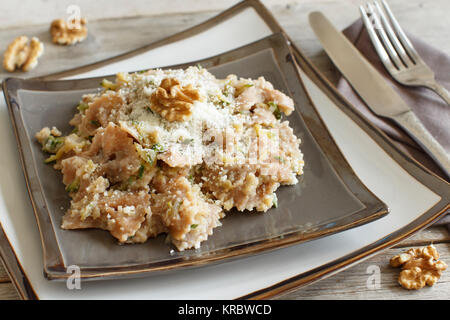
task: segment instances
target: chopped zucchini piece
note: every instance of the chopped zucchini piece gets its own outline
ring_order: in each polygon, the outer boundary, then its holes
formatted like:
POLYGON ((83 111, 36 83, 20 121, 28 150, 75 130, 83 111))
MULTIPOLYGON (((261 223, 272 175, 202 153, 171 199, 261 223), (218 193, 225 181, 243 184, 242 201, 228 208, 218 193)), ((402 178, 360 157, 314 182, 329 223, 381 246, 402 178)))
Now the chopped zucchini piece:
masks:
POLYGON ((281 112, 278 106, 278 104, 272 101, 271 100, 268 104, 270 108, 270 109, 274 115, 277 120, 280 120, 282 116, 281 112))
POLYGON ((47 164, 57 160, 58 157, 54 154, 55 155, 50 156, 50 157, 44 160, 44 164, 45 163, 47 164))
POLYGON ((80 181, 77 179, 76 179, 70 183, 70 184, 66 186, 66 191, 69 192, 77 192, 79 189, 80 185, 80 181))
POLYGON ((49 153, 56 153, 59 149, 64 143, 64 138, 62 137, 56 137, 52 135, 48 135, 50 136, 48 137, 43 145, 42 150, 49 153))
POLYGON ((278 201, 277 196, 275 193, 273 196, 273 207, 277 208, 278 206, 278 201))
POLYGON ((117 88, 117 84, 114 83, 106 79, 103 79, 101 83, 101 85, 104 89, 109 90, 113 90, 114 92, 117 88))
POLYGON ((82 112, 83 112, 89 108, 89 105, 87 103, 81 102, 77 107, 78 110, 82 112))
POLYGON ((135 143, 135 146, 138 153, 142 160, 143 160, 151 165, 152 165, 155 163, 156 159, 156 155, 157 155, 156 151, 150 149, 142 148, 141 144, 135 143))

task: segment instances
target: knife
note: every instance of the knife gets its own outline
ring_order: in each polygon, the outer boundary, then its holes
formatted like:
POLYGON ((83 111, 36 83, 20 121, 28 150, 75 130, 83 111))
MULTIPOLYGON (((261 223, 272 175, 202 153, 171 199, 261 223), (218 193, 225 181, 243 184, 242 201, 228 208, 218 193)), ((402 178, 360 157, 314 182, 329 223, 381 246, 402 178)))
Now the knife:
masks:
POLYGON ((428 153, 444 172, 449 180, 450 178, 450 156, 446 151, 429 132, 409 107, 381 75, 362 55, 346 37, 332 25, 330 21, 320 12, 312 12, 309 16, 310 24, 316 35, 320 41, 324 49, 333 62, 347 80, 372 111, 379 116, 391 119, 404 129, 411 137, 415 141, 428 153))

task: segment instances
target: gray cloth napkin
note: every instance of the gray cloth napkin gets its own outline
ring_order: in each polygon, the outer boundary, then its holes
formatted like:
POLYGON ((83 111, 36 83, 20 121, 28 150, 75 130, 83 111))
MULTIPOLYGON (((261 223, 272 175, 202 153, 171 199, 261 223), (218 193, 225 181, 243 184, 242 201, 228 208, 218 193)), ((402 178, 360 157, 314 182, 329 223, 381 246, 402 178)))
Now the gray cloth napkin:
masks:
MULTIPOLYGON (((407 87, 397 83, 387 72, 373 47, 368 34, 361 20, 358 20, 343 31, 347 37, 395 89, 400 95, 439 143, 450 153, 450 107, 434 92, 425 88, 415 87, 407 87)), ((361 112, 375 125, 388 135, 400 149, 440 176, 445 177, 443 173, 429 156, 399 127, 392 121, 378 117, 369 109, 354 91, 347 81, 342 76, 337 85, 338 90, 361 112)), ((450 57, 411 35, 407 34, 419 54, 435 73, 437 81, 450 90, 450 57)))
MULTIPOLYGON (((396 90, 438 142, 450 153, 450 108, 437 94, 425 88, 415 87, 407 87, 397 83, 387 72, 377 54, 361 19, 348 27, 343 31, 345 35, 396 90)), ((442 171, 434 162, 403 130, 390 120, 378 117, 369 109, 352 88, 345 78, 341 77, 337 85, 338 90, 363 114, 376 126, 386 133, 393 141, 396 146, 407 154, 438 175, 446 179, 442 171)), ((410 40, 419 54, 435 73, 436 78, 445 88, 450 89, 450 57, 413 36, 408 34, 410 40)), ((450 233, 450 211, 434 225, 446 225, 450 233)))

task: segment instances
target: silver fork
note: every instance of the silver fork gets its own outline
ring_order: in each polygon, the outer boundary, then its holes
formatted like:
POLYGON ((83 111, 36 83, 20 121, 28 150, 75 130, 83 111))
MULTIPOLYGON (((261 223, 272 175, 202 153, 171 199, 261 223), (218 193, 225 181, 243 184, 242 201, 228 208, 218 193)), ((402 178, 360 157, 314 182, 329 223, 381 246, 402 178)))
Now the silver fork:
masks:
POLYGON ((362 18, 372 42, 382 62, 387 70, 395 80, 404 85, 411 86, 419 86, 426 87, 434 91, 442 97, 450 107, 450 94, 443 86, 436 82, 434 73, 425 63, 419 55, 402 29, 385 0, 378 1, 376 0, 372 4, 367 2, 367 12, 364 6, 360 6, 360 10, 362 18))

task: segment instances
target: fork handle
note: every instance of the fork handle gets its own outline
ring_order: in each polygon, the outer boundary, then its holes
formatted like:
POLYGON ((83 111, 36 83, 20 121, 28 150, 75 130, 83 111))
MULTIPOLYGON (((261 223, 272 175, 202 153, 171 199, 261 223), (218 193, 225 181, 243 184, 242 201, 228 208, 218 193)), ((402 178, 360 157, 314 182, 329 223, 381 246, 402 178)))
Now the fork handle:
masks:
POLYGON ((450 155, 446 151, 429 132, 423 125, 416 115, 412 111, 408 111, 401 114, 392 117, 401 127, 405 129, 412 139, 416 141, 424 150, 436 163, 442 170, 450 181, 450 155))
POLYGON ((430 81, 425 84, 425 86, 428 88, 432 90, 442 97, 446 102, 450 107, 450 95, 449 91, 437 82, 435 81, 430 81))

